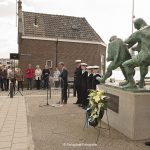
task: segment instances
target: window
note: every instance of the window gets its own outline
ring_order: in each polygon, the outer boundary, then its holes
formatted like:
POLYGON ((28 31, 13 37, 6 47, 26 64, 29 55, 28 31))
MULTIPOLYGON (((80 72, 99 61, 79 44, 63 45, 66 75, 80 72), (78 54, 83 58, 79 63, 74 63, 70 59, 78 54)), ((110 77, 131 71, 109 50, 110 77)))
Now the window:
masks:
POLYGON ((50 60, 46 60, 46 65, 50 66, 48 67, 51 68, 52 68, 52 61, 50 60))
POLYGON ((105 65, 104 59, 104 55, 101 55, 101 64, 102 66, 105 65))
POLYGON ((101 75, 104 75, 104 71, 105 59, 104 55, 101 55, 101 75))

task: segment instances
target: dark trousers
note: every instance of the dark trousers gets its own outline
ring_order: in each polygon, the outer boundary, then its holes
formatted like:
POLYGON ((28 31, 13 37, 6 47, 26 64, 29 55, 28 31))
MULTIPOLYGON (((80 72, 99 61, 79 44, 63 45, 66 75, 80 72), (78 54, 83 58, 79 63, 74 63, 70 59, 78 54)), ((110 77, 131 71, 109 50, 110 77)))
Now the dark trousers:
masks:
POLYGON ((77 102, 75 103, 81 104, 82 103, 81 90, 81 88, 82 90, 81 85, 75 85, 75 87, 77 94, 77 102))
POLYGON ((23 92, 23 81, 18 81, 18 92, 20 89, 20 87, 23 92))
POLYGON ((1 89, 2 91, 7 90, 6 84, 7 80, 4 78, 2 79, 1 80, 1 89))
POLYGON ((68 100, 67 93, 67 83, 66 83, 60 88, 62 88, 61 93, 62 98, 61 96, 62 102, 68 103, 67 102, 67 98, 68 100))
POLYGON ((6 87, 8 91, 9 89, 9 79, 7 79, 6 87))
POLYGON ((32 78, 27 78, 27 89, 30 90, 28 89, 32 90, 32 78))
POLYGON ((3 79, 0 79, 1 90, 3 91, 4 90, 3 87, 3 79))
POLYGON ((11 79, 11 83, 13 84, 13 89, 15 94, 16 86, 16 79, 12 78, 14 79, 11 79))
POLYGON ((48 86, 49 78, 45 78, 44 81, 44 89, 48 88, 48 86))
POLYGON ((76 89, 74 84, 73 87, 73 96, 76 97, 76 89))
POLYGON ((36 80, 36 87, 38 91, 40 88, 40 83, 41 81, 40 80, 36 80))
POLYGON ((88 95, 87 91, 87 87, 83 86, 82 87, 81 94, 82 104, 83 106, 87 106, 88 105, 87 96, 88 98, 87 94, 88 95))
POLYGON ((55 83, 55 88, 58 88, 60 84, 60 82, 58 81, 54 81, 55 83))

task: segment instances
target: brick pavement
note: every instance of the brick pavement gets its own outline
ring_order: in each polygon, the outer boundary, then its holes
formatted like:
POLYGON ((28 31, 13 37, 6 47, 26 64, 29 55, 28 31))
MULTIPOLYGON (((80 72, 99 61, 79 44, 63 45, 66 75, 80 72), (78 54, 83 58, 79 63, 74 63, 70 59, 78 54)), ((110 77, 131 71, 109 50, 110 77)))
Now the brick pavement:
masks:
POLYGON ((28 148, 28 140, 27 135, 28 137, 27 119, 26 106, 25 102, 25 98, 20 96, 18 98, 17 96, 12 99, 11 99, 7 96, 1 96, 0 99, 0 150, 27 150, 28 148))

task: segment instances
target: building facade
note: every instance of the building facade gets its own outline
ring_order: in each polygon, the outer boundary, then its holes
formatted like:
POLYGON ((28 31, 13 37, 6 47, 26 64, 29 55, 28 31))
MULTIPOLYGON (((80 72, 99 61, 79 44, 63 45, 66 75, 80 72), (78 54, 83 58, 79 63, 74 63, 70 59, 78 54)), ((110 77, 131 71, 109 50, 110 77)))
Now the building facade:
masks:
POLYGON ((6 58, 0 58, 0 66, 4 66, 2 65, 6 66, 10 66, 14 64, 14 61, 6 58))
POLYGON ((74 61, 77 59, 81 59, 84 63, 85 62, 89 65, 97 65, 101 67, 99 68, 102 74, 105 70, 106 47, 103 41, 90 25, 85 18, 58 15, 44 14, 40 13, 26 12, 22 11, 22 4, 21 0, 19 0, 18 5, 18 41, 20 58, 19 63, 20 67, 25 70, 30 62, 33 66, 40 65, 42 69, 47 63, 53 70, 57 66, 58 62, 63 61, 66 65, 69 71, 69 76, 72 77, 75 69, 75 65, 74 61))

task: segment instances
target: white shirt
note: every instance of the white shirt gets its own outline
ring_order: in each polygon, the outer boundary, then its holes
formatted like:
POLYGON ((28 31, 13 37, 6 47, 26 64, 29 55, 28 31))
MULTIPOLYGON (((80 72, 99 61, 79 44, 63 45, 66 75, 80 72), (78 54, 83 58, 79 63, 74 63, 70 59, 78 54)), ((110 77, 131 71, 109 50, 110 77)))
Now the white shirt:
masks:
POLYGON ((42 72, 42 70, 40 69, 36 69, 35 72, 35 80, 41 80, 42 72))
POLYGON ((59 78, 60 72, 59 70, 55 71, 54 72, 54 78, 59 78))

